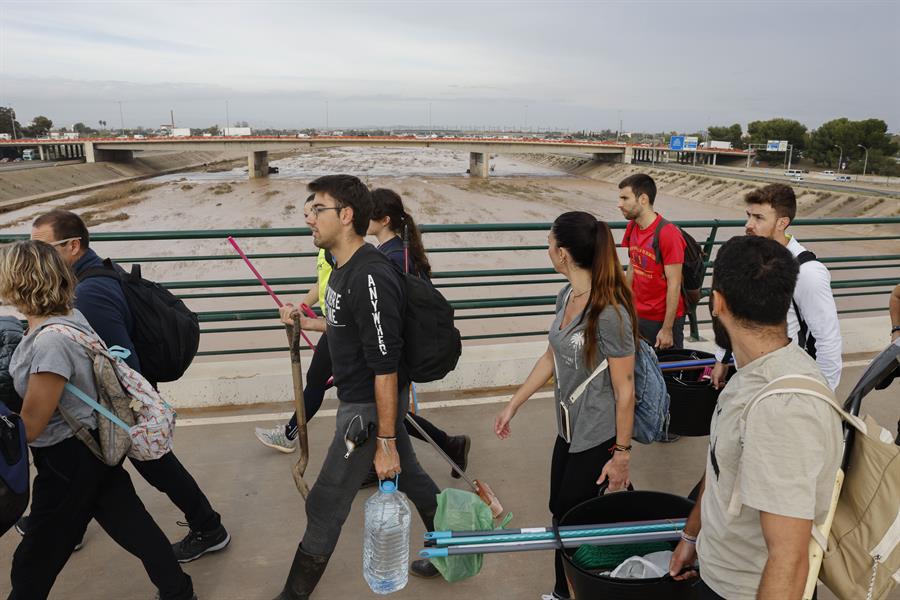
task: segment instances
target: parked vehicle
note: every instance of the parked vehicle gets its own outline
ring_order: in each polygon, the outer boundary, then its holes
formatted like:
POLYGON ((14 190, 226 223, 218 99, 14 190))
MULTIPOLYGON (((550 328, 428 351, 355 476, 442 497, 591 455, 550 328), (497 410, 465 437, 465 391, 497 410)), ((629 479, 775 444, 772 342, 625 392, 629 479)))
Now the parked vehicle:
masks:
POLYGON ((826 170, 822 172, 823 175, 834 176, 835 174, 835 172, 831 170, 826 170))
POLYGON ((26 149, 22 151, 22 160, 26 161, 37 160, 38 158, 38 154, 36 150, 30 149, 26 149))
POLYGON ((851 176, 847 175, 839 175, 835 177, 834 176, 834 181, 845 182, 850 182, 851 180, 851 176))
POLYGON ((801 175, 796 175, 790 178, 791 183, 792 182, 803 182, 804 180, 803 176, 801 175))
POLYGON ((784 172, 785 176, 789 177, 793 177, 802 176, 803 172, 802 170, 798 169, 789 169, 784 172))

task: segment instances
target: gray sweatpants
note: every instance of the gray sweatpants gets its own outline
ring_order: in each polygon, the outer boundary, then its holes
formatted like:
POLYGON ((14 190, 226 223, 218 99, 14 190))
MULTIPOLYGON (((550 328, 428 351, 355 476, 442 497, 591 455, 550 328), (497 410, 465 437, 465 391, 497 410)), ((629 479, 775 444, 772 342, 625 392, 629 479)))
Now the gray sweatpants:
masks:
MULTIPOLYGON (((337 413, 335 434, 318 477, 306 501, 307 527, 302 540, 302 549, 309 553, 319 555, 330 555, 336 546, 342 527, 349 513, 354 499, 373 464, 376 447, 377 426, 373 428, 368 441, 357 448, 348 459, 344 459, 346 448, 344 439, 349 425, 352 434, 370 423, 377 424, 377 413, 375 404, 360 404, 340 403, 337 413), (363 422, 358 419, 351 423, 358 414, 363 422)), ((409 437, 402 423, 408 409, 408 390, 402 390, 399 396, 396 427, 397 447, 402 471, 399 477, 399 489, 404 492, 415 506, 427 529, 433 530, 433 518, 437 507, 436 496, 440 490, 418 462, 409 437)))

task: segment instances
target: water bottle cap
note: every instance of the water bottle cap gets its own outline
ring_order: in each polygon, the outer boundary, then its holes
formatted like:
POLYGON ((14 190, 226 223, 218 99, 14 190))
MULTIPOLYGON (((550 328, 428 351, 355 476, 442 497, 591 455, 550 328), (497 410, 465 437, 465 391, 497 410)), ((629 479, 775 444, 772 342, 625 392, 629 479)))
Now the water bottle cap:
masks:
POLYGON ((381 481, 379 486, 381 491, 385 493, 392 493, 396 491, 396 482, 389 480, 381 481))

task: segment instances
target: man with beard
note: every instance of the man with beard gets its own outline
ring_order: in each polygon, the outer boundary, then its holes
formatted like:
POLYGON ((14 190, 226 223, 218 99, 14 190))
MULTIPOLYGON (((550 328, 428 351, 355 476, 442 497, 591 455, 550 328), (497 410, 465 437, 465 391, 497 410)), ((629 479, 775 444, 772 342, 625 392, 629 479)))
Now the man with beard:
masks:
POLYGON ((682 293, 682 267, 684 260, 685 240, 676 226, 666 221, 654 211, 656 188, 654 180, 646 174, 634 174, 620 181, 618 206, 624 217, 630 221, 623 237, 622 246, 628 248, 629 260, 626 277, 633 294, 640 335, 652 345, 660 349, 683 347, 683 331, 685 319, 685 305, 682 293), (662 264, 658 263, 657 256, 662 257, 662 264))
MULTIPOLYGON (((788 335, 814 358, 832 389, 836 389, 839 383, 842 369, 842 341, 836 306, 831 290, 831 279, 827 268, 792 236, 785 231, 796 216, 796 198, 792 188, 783 184, 771 184, 748 193, 745 197, 747 221, 745 226, 747 235, 767 238, 775 241, 787 248, 799 264, 799 274, 787 318, 788 335)), ((723 383, 727 369, 722 360, 726 352, 720 350, 716 355, 718 360, 712 372, 713 385, 718 388, 723 383)))
MULTIPOLYGON (((373 208, 371 193, 359 179, 348 174, 319 177, 307 186, 316 196, 306 209, 306 223, 311 229, 315 245, 330 252, 336 261, 326 288, 324 313, 334 381, 339 399, 335 433, 318 476, 306 501, 307 527, 294 558, 284 589, 275 600, 308 600, 324 572, 356 494, 373 464, 379 480, 396 477, 403 471, 398 486, 415 505, 428 531, 433 530, 439 489, 418 463, 403 421, 408 408, 408 384, 398 372, 403 346, 404 288, 400 273, 383 253, 364 241, 373 208), (358 440, 355 450, 346 457, 345 437, 358 440)), ((434 577, 440 573, 428 560, 413 561, 409 572, 420 577, 434 577)), ((282 320, 292 319, 297 309, 288 303, 280 310, 282 320)), ((316 327, 318 320, 301 317, 301 327, 316 327)))
POLYGON ((706 600, 799 600, 808 576, 808 550, 813 524, 823 523, 829 509, 836 473, 841 460, 842 432, 840 417, 826 401, 811 394, 834 398, 816 362, 788 337, 786 320, 800 266, 784 246, 764 237, 743 236, 730 239, 719 251, 714 265, 711 306, 716 343, 733 352, 739 369, 722 391, 712 422, 706 471, 700 494, 671 560, 670 572, 677 580, 697 575, 689 570, 699 556, 699 598, 706 600))

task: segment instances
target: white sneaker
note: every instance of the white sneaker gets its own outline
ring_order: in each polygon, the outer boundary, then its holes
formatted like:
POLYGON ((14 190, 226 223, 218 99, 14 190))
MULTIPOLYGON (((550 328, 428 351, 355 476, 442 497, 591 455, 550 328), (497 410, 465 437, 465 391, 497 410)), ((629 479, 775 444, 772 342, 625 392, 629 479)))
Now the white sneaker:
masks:
POLYGON ((297 447, 297 440, 286 437, 283 424, 270 429, 260 428, 255 428, 255 434, 258 440, 264 445, 268 447, 284 453, 293 453, 297 447))

